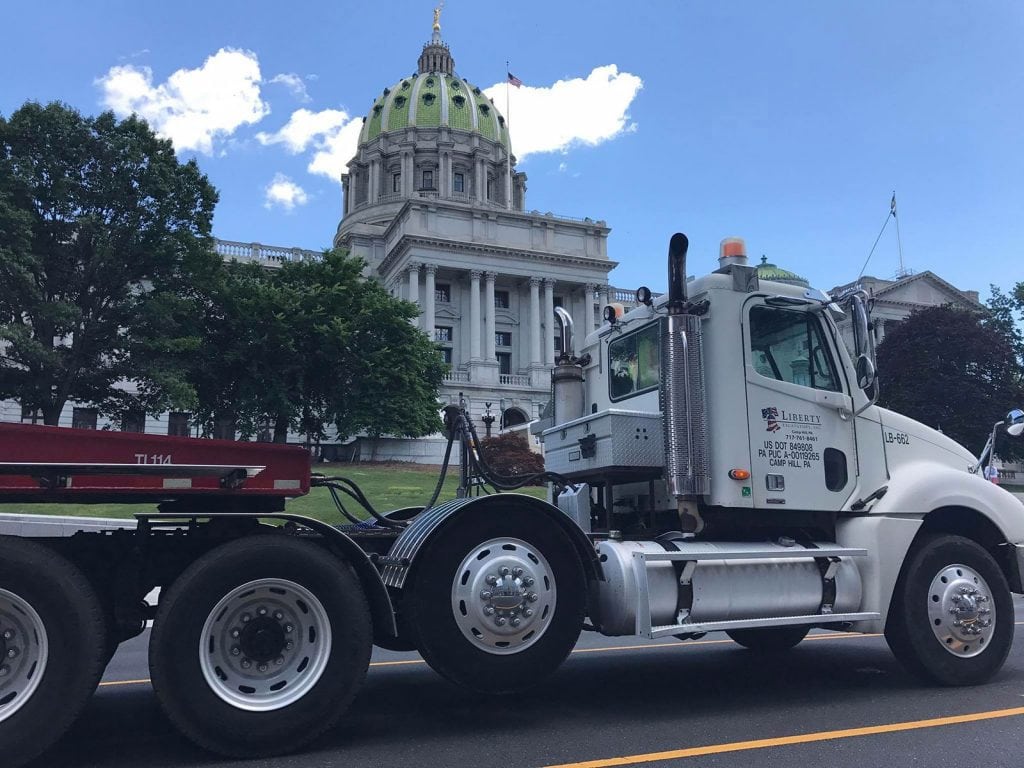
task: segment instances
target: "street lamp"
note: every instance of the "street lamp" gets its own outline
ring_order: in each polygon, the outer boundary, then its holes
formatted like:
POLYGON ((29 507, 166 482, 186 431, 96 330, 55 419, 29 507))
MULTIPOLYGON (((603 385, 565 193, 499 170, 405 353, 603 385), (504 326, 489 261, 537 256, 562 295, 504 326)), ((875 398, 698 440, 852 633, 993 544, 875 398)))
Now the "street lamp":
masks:
POLYGON ((485 437, 490 439, 492 426, 496 418, 491 410, 492 402, 485 402, 485 412, 482 418, 482 420, 485 426, 485 437))

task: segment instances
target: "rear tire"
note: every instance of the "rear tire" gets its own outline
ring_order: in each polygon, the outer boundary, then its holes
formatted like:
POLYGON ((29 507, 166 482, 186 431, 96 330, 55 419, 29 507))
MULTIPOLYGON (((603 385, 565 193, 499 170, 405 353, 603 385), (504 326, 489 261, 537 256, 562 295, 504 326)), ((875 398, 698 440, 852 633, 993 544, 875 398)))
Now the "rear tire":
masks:
POLYGON ((177 579, 161 601, 150 641, 150 665, 154 689, 165 713, 188 739, 213 752, 234 757, 272 756, 296 750, 338 724, 366 676, 372 641, 370 613, 359 581, 347 565, 314 543, 283 536, 251 536, 225 544, 199 558, 177 579))
POLYGON ((539 513, 511 506, 456 519, 440 530, 417 557, 411 586, 403 603, 410 632, 426 662, 449 681, 468 689, 485 693, 509 693, 533 687, 555 671, 575 645, 582 627, 585 608, 586 583, 583 569, 573 545, 557 525, 539 513))
POLYGON ((768 654, 784 652, 798 645, 808 634, 809 626, 783 626, 781 627, 772 627, 730 630, 725 633, 736 643, 754 652, 768 654))
POLYGON ((17 768, 43 752, 61 737, 81 713, 96 687, 106 663, 106 629, 101 605, 90 583, 77 567, 47 547, 25 540, 0 539, 0 760, 6 768, 17 768))
POLYGON ((950 686, 976 685, 987 681, 1001 668, 1011 647, 1014 633, 1014 607, 1006 578, 990 554, 977 543, 959 536, 930 534, 921 538, 909 553, 894 592, 885 628, 885 637, 895 656, 908 670, 925 681, 950 686))

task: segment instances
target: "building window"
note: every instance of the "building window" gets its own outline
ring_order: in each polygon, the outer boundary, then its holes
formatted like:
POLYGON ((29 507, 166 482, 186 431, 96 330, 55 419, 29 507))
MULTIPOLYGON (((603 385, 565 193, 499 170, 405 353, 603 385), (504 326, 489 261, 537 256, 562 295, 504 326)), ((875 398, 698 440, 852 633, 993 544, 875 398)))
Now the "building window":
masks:
POLYGON ((434 189, 433 174, 433 170, 424 170, 422 173, 422 189, 426 190, 430 190, 434 189))
POLYGON ((168 417, 168 435, 173 436, 182 436, 187 437, 190 433, 189 423, 191 414, 187 412, 171 412, 168 417))
POLYGON ((23 405, 21 409, 21 422, 34 424, 43 423, 43 417, 42 410, 37 408, 33 409, 32 407, 23 405))
POLYGON ((97 410, 90 408, 76 408, 73 409, 72 422, 72 427, 76 429, 86 429, 95 430, 97 427, 97 410))
POLYGON ((145 411, 141 409, 132 409, 127 412, 122 419, 121 430, 125 432, 142 433, 145 431, 145 411))
POLYGON ((450 303, 451 299, 451 289, 449 284, 435 284, 435 301, 441 303, 450 303))
POLYGON ((498 290, 494 292, 494 304, 495 308, 506 309, 510 308, 510 295, 508 290, 498 290))
POLYGON ((486 196, 489 201, 493 199, 492 193, 493 189, 493 179, 488 177, 486 184, 486 196))
POLYGON ((452 349, 447 347, 443 347, 439 349, 443 362, 448 366, 451 367, 452 363, 452 349))
POLYGON ((215 420, 212 435, 214 439, 235 440, 236 426, 235 419, 230 416, 225 417, 220 417, 215 420))
POLYGON ((449 326, 435 326, 435 341, 440 342, 451 342, 453 339, 453 328, 449 326))
POLYGON ((495 333, 495 345, 499 347, 512 347, 512 331, 499 331, 495 333))
POLYGON ((505 352, 499 352, 496 356, 499 363, 499 374, 504 375, 511 375, 511 353, 505 352))
POLYGON ((457 193, 464 193, 464 175, 458 172, 454 174, 453 181, 453 191, 457 193))
POLYGON ((397 193, 401 192, 401 173, 392 173, 392 192, 397 193))

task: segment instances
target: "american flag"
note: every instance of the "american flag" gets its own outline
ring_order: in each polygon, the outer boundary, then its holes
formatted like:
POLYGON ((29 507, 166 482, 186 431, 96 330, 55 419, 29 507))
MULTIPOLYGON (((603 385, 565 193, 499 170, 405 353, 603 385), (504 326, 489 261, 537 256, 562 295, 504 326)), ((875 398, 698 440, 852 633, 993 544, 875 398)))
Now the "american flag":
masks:
POLYGON ((523 84, 521 80, 511 73, 507 73, 508 83, 517 88, 521 87, 523 84))

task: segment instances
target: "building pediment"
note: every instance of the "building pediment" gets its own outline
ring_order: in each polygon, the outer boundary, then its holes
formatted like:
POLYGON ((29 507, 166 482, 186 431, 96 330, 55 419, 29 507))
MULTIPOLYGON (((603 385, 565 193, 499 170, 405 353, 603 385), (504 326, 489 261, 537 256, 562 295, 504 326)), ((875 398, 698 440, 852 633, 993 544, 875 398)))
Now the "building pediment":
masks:
POLYGON ((953 286, 930 271, 925 271, 900 280, 874 291, 875 301, 914 306, 935 306, 950 304, 970 308, 977 308, 981 306, 979 302, 971 296, 953 286))

